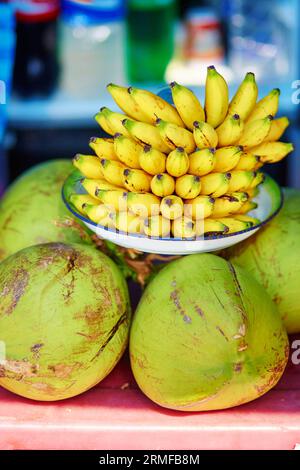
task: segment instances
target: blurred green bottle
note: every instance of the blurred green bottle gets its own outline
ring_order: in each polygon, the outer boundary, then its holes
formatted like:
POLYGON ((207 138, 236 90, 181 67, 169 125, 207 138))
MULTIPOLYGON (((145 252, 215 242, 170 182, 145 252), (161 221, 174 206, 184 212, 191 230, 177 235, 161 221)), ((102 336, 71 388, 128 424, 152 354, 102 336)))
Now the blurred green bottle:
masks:
POLYGON ((145 82, 150 83, 159 82, 163 82, 165 73, 167 66, 172 58, 174 50, 174 29, 176 13, 176 0, 128 0, 127 33, 127 66, 128 78, 130 82, 141 83, 145 82))

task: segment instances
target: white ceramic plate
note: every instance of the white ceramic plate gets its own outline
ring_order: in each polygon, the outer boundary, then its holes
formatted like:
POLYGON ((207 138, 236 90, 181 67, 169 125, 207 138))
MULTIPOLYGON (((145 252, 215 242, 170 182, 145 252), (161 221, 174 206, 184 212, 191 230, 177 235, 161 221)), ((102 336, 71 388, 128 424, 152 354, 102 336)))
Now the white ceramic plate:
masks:
POLYGON ((85 194, 86 192, 80 182, 81 176, 76 170, 66 181, 63 188, 62 194, 64 202, 71 213, 80 220, 93 232, 100 238, 110 241, 123 247, 138 250, 142 252, 159 254, 164 255, 181 255, 205 252, 212 252, 224 249, 243 241, 251 236, 276 215, 281 209, 283 202, 283 194, 279 186, 270 176, 266 175, 266 179, 260 187, 259 195, 254 199, 258 204, 258 208, 249 214, 262 221, 260 224, 237 233, 226 235, 218 235, 201 238, 193 240, 185 240, 170 238, 149 238, 143 235, 128 234, 104 227, 96 224, 79 213, 73 205, 69 203, 69 198, 70 194, 85 194))

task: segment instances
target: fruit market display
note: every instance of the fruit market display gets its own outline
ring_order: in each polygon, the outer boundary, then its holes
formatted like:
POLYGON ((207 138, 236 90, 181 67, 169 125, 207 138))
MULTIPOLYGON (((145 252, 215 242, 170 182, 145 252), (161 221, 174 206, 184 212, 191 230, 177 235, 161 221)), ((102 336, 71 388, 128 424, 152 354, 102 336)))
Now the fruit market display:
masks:
POLYGON ((264 394, 278 382, 286 366, 289 351, 287 335, 275 305, 262 287, 243 269, 214 255, 203 254, 184 257, 167 265, 148 286, 134 316, 130 338, 130 354, 132 370, 140 388, 150 399, 164 407, 185 411, 204 411, 228 408, 248 402, 264 394), (164 341, 157 340, 162 337, 163 331, 164 341))
POLYGON ((137 233, 155 237, 193 238, 202 235, 235 233, 257 225, 260 221, 251 212, 258 207, 255 199, 264 180, 263 165, 280 161, 294 149, 292 144, 278 141, 290 123, 286 117, 275 118, 278 111, 280 91, 276 88, 258 102, 258 88, 253 73, 247 73, 244 80, 230 101, 227 82, 217 71, 213 65, 207 71, 204 108, 192 91, 175 82, 170 84, 174 106, 148 91, 131 87, 127 88, 112 84, 108 85, 108 90, 123 113, 104 108, 95 116, 97 121, 110 138, 91 137, 90 146, 96 155, 76 154, 73 165, 82 173, 82 186, 87 194, 74 194, 69 198, 74 207, 93 222, 104 227, 128 233, 137 233))
POLYGON ((300 333, 300 298, 299 294, 300 278, 300 192, 296 190, 285 190, 285 202, 283 208, 277 217, 264 227, 248 241, 237 245, 226 252, 225 256, 246 269, 261 283, 277 305, 288 333, 300 333))

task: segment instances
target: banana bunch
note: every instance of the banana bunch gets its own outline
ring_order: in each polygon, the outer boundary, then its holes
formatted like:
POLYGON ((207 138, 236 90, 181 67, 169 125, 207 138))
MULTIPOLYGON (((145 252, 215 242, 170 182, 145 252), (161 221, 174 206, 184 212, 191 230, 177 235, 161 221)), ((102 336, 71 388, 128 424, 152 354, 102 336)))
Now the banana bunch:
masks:
POLYGON ((106 88, 121 111, 117 113, 104 106, 95 116, 97 123, 108 134, 107 138, 91 137, 89 145, 94 155, 77 154, 72 162, 82 175, 81 185, 86 194, 75 194, 71 196, 71 203, 93 222, 109 229, 116 229, 122 232, 157 237, 170 237, 190 239, 201 236, 235 233, 250 228, 260 222, 250 213, 258 207, 255 199, 265 175, 260 171, 265 163, 277 163, 293 151, 293 144, 279 141, 289 124, 287 117, 276 118, 279 106, 280 89, 275 89, 258 101, 258 87, 253 73, 248 73, 230 101, 227 82, 213 66, 209 66, 207 72, 205 91, 205 104, 201 103, 193 91, 175 82, 170 84, 174 106, 168 103, 160 97, 146 90, 109 84, 106 88))

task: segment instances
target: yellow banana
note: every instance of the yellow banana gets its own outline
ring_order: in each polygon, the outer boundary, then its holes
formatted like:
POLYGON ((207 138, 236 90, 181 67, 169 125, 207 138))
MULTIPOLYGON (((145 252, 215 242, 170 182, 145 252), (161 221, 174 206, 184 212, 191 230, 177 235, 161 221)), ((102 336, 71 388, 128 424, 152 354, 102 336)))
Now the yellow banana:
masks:
POLYGON ((243 147, 239 146, 229 146, 217 149, 215 156, 216 160, 214 172, 220 172, 224 173, 229 171, 236 167, 241 157, 243 151, 243 147))
POLYGON ((99 158, 104 158, 117 161, 118 157, 115 152, 114 145, 114 140, 110 138, 102 138, 92 137, 90 140, 89 144, 90 148, 94 151, 99 158))
POLYGON ((242 136, 244 129, 244 122, 240 118, 238 114, 228 115, 224 121, 216 130, 218 137, 218 146, 221 147, 230 146, 236 144, 242 136))
POLYGON ((247 123, 261 119, 262 119, 269 115, 275 116, 277 114, 279 105, 280 89, 273 89, 269 94, 258 102, 251 113, 248 119, 247 118, 247 123))
POLYGON ((269 133, 271 128, 271 123, 274 118, 270 115, 262 119, 251 121, 245 125, 243 133, 239 141, 239 144, 246 148, 253 147, 258 145, 263 142, 263 141, 269 133))
POLYGON ((193 132, 195 143, 196 141, 197 147, 198 149, 211 148, 216 148, 218 144, 218 136, 214 128, 209 124, 205 122, 201 121, 195 121, 194 124, 194 128, 193 132))
POLYGON ((189 167, 189 163, 190 163, 188 154, 186 152, 183 147, 179 147, 172 151, 171 151, 167 158, 166 163, 166 167, 167 171, 171 176, 178 177, 185 175, 188 171, 189 167))
POLYGON ((114 135, 115 132, 114 131, 109 125, 106 118, 103 114, 101 110, 100 112, 99 112, 95 115, 95 119, 98 124, 106 133, 110 135, 114 135))
POLYGON ((165 101, 165 100, 149 91, 130 87, 128 90, 132 98, 147 117, 155 124, 157 119, 159 118, 168 122, 174 124, 178 126, 184 127, 184 124, 177 111, 174 107, 165 101))
POLYGON ((189 173, 193 175, 199 176, 203 176, 209 174, 214 170, 216 163, 216 150, 213 148, 208 148, 199 150, 189 155, 189 173))
POLYGON ((87 194, 72 194, 70 197, 70 201, 73 206, 82 214, 86 214, 85 213, 83 206, 86 204, 90 204, 95 205, 99 204, 99 201, 95 198, 87 194))
POLYGON ((265 177, 264 173, 260 172, 254 172, 254 177, 251 183, 250 188, 250 189, 258 187, 261 184, 265 181, 265 177))
POLYGON ((84 178, 81 180, 81 184, 83 187, 87 192, 89 194, 93 197, 95 197, 97 189, 98 190, 105 190, 116 189, 120 189, 120 188, 110 183, 103 179, 94 179, 84 178))
POLYGON ((127 115, 135 120, 145 122, 151 123, 152 121, 142 110, 137 104, 134 100, 129 92, 128 88, 116 85, 117 84, 110 83, 107 87, 107 89, 120 109, 127 115))
POLYGON ((141 152, 139 156, 139 162, 142 169, 151 175, 155 175, 160 173, 164 173, 166 169, 166 155, 158 150, 154 148, 149 145, 144 145, 141 152))
POLYGON ((144 220, 144 231, 147 236, 152 237, 161 237, 163 238, 170 237, 171 227, 171 223, 169 219, 167 219, 160 215, 154 215, 144 220))
POLYGON ((184 206, 185 212, 184 210, 186 216, 194 220, 203 219, 210 217, 213 211, 215 199, 209 196, 199 196, 193 199, 185 201, 185 208, 184 206))
POLYGON ((253 171, 257 170, 260 166, 261 164, 259 155, 255 155, 251 153, 243 152, 237 164, 234 168, 235 170, 248 171, 253 171))
POLYGON ((204 176, 201 180, 202 185, 201 192, 202 195, 208 195, 214 198, 220 197, 228 193, 229 183, 231 177, 230 173, 211 173, 211 174, 204 176))
POLYGON ((255 226, 261 223, 262 222, 258 219, 247 215, 237 214, 236 216, 235 214, 235 219, 244 222, 251 223, 253 227, 254 226, 255 226))
POLYGON ((204 220, 204 234, 208 236, 212 234, 212 236, 225 234, 229 232, 229 228, 223 223, 221 221, 210 218, 208 218, 204 220))
POLYGON ((156 124, 158 130, 159 130, 161 137, 165 143, 168 147, 168 148, 173 150, 179 147, 183 147, 188 154, 193 152, 196 147, 193 135, 190 131, 184 128, 168 122, 164 121, 161 119, 157 119, 156 124))
POLYGON ((197 197, 200 193, 201 191, 201 183, 200 178, 201 177, 188 174, 177 178, 176 182, 175 191, 177 195, 183 199, 193 199, 197 197))
POLYGON ((123 173, 126 168, 122 163, 115 161, 105 159, 101 159, 100 161, 102 169, 104 179, 108 182, 112 184, 117 186, 122 187, 124 186, 123 177, 123 173))
POLYGON ((115 135, 116 133, 120 133, 125 135, 128 137, 130 136, 129 132, 124 127, 122 123, 124 119, 128 119, 128 116, 125 115, 120 113, 111 111, 108 107, 104 107, 100 109, 100 114, 105 117, 107 123, 109 127, 112 131, 111 135, 115 135))
POLYGON ((84 212, 88 217, 91 221, 97 224, 100 224, 101 220, 109 216, 109 211, 107 207, 103 204, 99 204, 97 205, 85 203, 84 205, 83 203, 83 210, 84 212))
POLYGON ((152 177, 148 174, 142 170, 132 169, 126 168, 123 173, 123 179, 124 185, 129 191, 134 192, 146 193, 150 191, 151 187, 151 181, 152 177))
POLYGON ((217 219, 220 222, 227 226, 229 230, 228 233, 229 234, 240 232, 248 229, 252 227, 253 226, 253 222, 239 220, 235 218, 229 217, 226 217, 217 219))
POLYGON ((229 183, 228 193, 239 192, 247 192, 247 190, 251 188, 251 184, 256 176, 256 172, 250 171, 241 171, 235 170, 231 172, 231 177, 229 183))
POLYGON ((271 124, 271 128, 268 135, 267 136, 264 140, 264 142, 274 142, 279 140, 282 136, 289 125, 290 123, 288 118, 286 117, 280 117, 282 118, 274 119, 271 124))
POLYGON ((115 153, 118 159, 127 166, 131 168, 140 169, 141 167, 139 161, 139 156, 143 149, 143 146, 137 142, 133 139, 123 135, 117 132, 114 137, 114 147, 115 153))
POLYGON ((189 89, 175 82, 171 82, 170 86, 172 93, 173 101, 178 112, 181 118, 185 125, 189 130, 193 131, 193 125, 194 121, 205 121, 205 113, 203 108, 200 102, 193 92, 189 89))
POLYGON ((184 208, 182 199, 179 197, 175 195, 171 195, 163 198, 160 205, 160 210, 162 215, 167 219, 173 220, 177 218, 182 216, 184 208))
POLYGON ((195 221, 187 217, 179 217, 172 222, 172 233, 174 237, 174 238, 181 239, 191 239, 195 238, 197 234, 195 225, 196 225, 195 221))
POLYGON ((73 160, 73 165, 78 169, 79 169, 83 176, 84 176, 88 178, 96 179, 103 178, 103 173, 101 164, 99 158, 95 156, 76 154, 73 160))
POLYGON ((206 86, 205 91, 205 104, 206 122, 210 124, 214 128, 218 127, 224 120, 227 114, 228 109, 229 95, 228 86, 225 80, 216 70, 214 66, 210 66, 207 70, 206 86))
POLYGON ((165 143, 160 134, 159 130, 154 126, 150 124, 142 122, 134 121, 128 119, 123 120, 123 125, 127 130, 133 138, 143 145, 147 144, 160 151, 160 152, 167 153, 169 152, 169 146, 165 143))
POLYGON ((122 190, 97 190, 96 193, 96 197, 104 204, 108 207, 110 212, 119 211, 126 211, 128 206, 127 199, 127 192, 122 190))
POLYGON ((238 114, 242 121, 246 121, 252 112, 256 104, 257 99, 258 95, 258 88, 256 82, 254 73, 248 72, 244 79, 230 103, 228 110, 229 114, 238 114))
POLYGON ((212 214, 212 218, 217 218, 230 216, 234 214, 239 212, 243 205, 248 199, 248 195, 245 193, 234 193, 230 195, 225 195, 221 197, 216 199, 215 202, 212 214))
POLYGON ((255 147, 250 150, 254 153, 260 156, 261 163, 275 163, 280 161, 284 158, 295 149, 292 143, 272 142, 267 142, 255 147))
POLYGON ((129 192, 127 196, 128 209, 135 214, 145 218, 150 215, 158 215, 160 211, 160 198, 159 198, 153 194, 149 193, 139 193, 129 192))
POLYGON ((238 214, 242 215, 246 214, 251 211, 256 209, 258 206, 258 204, 253 201, 251 201, 250 199, 244 203, 238 212, 238 214))
POLYGON ((175 187, 175 182, 173 177, 166 173, 162 173, 157 175, 156 175, 152 178, 151 183, 151 189, 152 191, 156 196, 163 197, 173 194, 175 187))
POLYGON ((142 234, 143 232, 143 224, 142 219, 138 216, 132 213, 126 211, 122 211, 122 212, 117 213, 115 217, 115 228, 119 231, 123 232, 126 234, 142 234))

